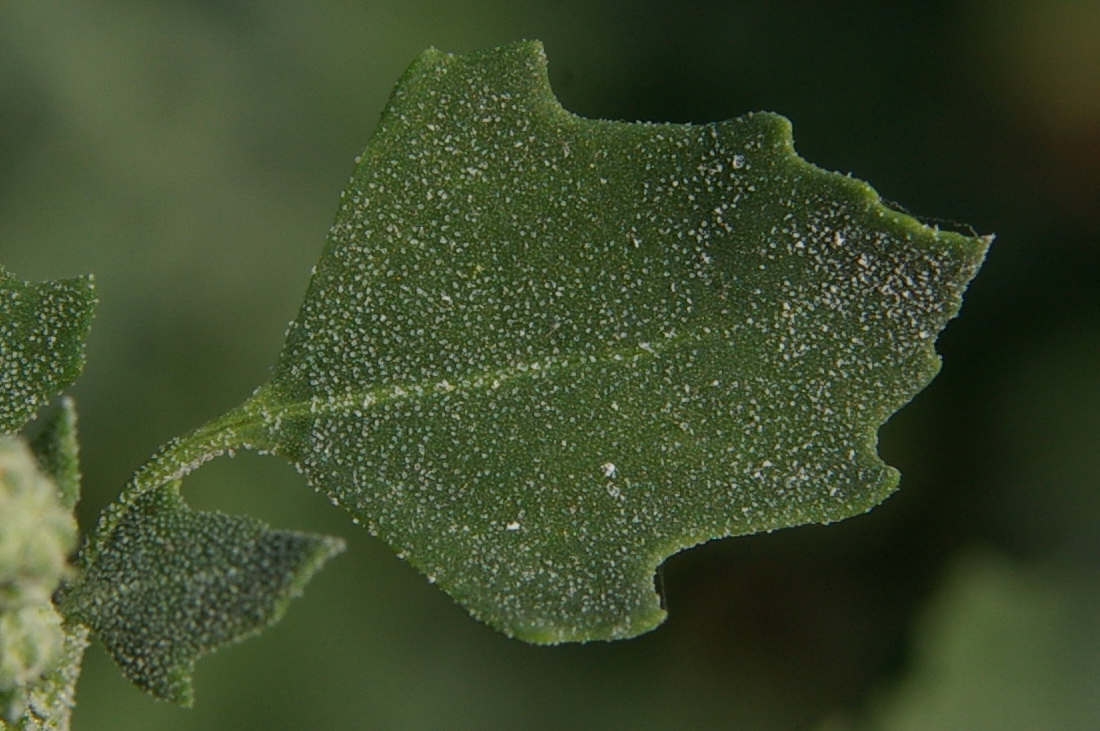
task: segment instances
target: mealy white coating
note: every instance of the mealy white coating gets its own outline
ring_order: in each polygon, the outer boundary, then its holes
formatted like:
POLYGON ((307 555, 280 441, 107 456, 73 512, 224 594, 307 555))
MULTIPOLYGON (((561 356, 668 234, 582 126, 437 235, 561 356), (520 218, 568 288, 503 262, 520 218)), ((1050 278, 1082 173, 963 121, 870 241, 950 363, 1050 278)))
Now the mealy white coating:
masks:
POLYGON ((864 184, 812 168, 793 155, 786 122, 769 114, 706 126, 629 124, 583 120, 560 110, 546 87, 541 52, 518 45, 479 57, 425 56, 405 78, 353 178, 301 314, 292 326, 263 415, 275 442, 315 484, 487 622, 534 641, 623 636, 651 627, 662 614, 650 580, 655 566, 672 552, 710 538, 842 517, 868 509, 892 489, 897 478, 874 454, 875 431, 884 419, 925 384, 938 368, 931 341, 958 307, 961 290, 978 264, 973 250, 886 211, 864 184))
POLYGON ((659 563, 678 550, 713 538, 843 518, 867 510, 892 492, 898 477, 874 453, 878 426, 931 380, 938 368, 933 340, 956 311, 989 241, 934 231, 885 208, 866 184, 815 168, 794 155, 788 122, 767 113, 704 126, 618 123, 580 119, 562 110, 549 90, 541 47, 529 42, 460 57, 428 51, 404 76, 342 199, 337 220, 271 381, 240 409, 168 449, 143 482, 178 476, 235 443, 284 454, 322 491, 485 622, 511 634, 536 642, 626 637, 650 629, 664 617, 651 577, 659 563))
POLYGON ((40 407, 75 379, 83 364, 83 343, 95 302, 94 288, 90 277, 35 284, 21 282, 0 266, 0 434, 16 431, 34 417, 40 407))

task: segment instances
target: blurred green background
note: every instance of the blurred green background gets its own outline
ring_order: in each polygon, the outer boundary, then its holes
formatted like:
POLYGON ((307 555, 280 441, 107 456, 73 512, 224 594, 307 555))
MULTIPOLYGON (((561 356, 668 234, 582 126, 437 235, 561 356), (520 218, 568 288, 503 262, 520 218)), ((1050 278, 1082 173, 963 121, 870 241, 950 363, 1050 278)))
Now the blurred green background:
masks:
POLYGON ((350 550, 327 567, 273 631, 199 662, 193 711, 156 703, 127 685, 98 648, 88 653, 75 729, 1096 729, 1100 722, 1100 371, 1100 4, 1092 0, 967 0, 915 2, 728 2, 316 0, 312 2, 220 0, 5 0, 0 3, 0 261, 25 280, 96 273, 101 297, 85 374, 73 390, 81 411, 86 487, 80 515, 84 529, 156 446, 240 402, 267 377, 335 212, 338 196, 396 78, 429 45, 456 53, 528 37, 545 41, 555 90, 568 110, 596 118, 708 122, 764 108, 790 117, 800 154, 822 167, 853 173, 915 214, 964 222, 999 238, 958 319, 939 342, 946 366, 938 380, 882 430, 881 453, 904 473, 900 493, 871 513, 828 528, 808 527, 711 544, 670 559, 663 572, 671 620, 652 634, 624 643, 538 648, 511 641, 483 627, 306 487, 284 462, 250 455, 216 461, 190 477, 185 493, 195 507, 259 515, 276 526, 344 535, 350 550))

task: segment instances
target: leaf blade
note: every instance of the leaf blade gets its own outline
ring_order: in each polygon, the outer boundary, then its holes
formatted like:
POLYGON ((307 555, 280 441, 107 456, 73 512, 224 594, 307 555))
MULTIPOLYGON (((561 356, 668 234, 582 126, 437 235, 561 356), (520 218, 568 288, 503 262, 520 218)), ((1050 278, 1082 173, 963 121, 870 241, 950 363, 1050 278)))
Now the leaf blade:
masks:
POLYGON ((193 703, 192 676, 196 659, 226 644, 238 642, 276 623, 322 564, 343 550, 343 542, 335 538, 270 529, 258 519, 190 510, 178 492, 178 481, 138 495, 127 506, 115 506, 109 536, 100 535, 99 549, 86 557, 85 572, 66 594, 60 606, 67 619, 86 625, 97 635, 129 680, 156 697, 185 705, 193 703))
POLYGON ((88 276, 35 284, 21 281, 0 266, 0 395, 0 433, 15 432, 27 423, 52 396, 76 380, 84 365, 84 341, 89 330, 96 300, 93 278, 88 276))
POLYGON ((80 498, 81 474, 77 433, 77 415, 74 401, 70 398, 62 397, 58 411, 49 417, 31 441, 30 446, 44 472, 49 475, 56 485, 61 495, 61 505, 70 510, 74 510, 80 498))
POLYGON ((240 408, 164 450, 137 478, 130 495, 140 495, 237 445, 287 456, 316 488, 342 506, 482 621, 533 643, 614 639, 650 630, 665 616, 651 579, 659 563, 679 550, 711 539, 807 523, 839 520, 870 509, 896 489, 899 475, 876 455, 877 428, 939 371, 933 340, 953 316, 992 239, 932 230, 884 206, 868 184, 816 168, 795 155, 788 121, 763 113, 708 126, 621 123, 581 119, 560 108, 549 87, 541 45, 522 43, 463 56, 426 51, 401 79, 346 191, 334 226, 271 380, 240 408))
POLYGON ((311 484, 341 504, 479 618, 507 633, 537 642, 622 638, 652 628, 665 616, 652 585, 653 571, 670 554, 709 539, 812 522, 830 522, 867 510, 893 492, 899 476, 875 454, 878 426, 929 382, 939 368, 933 338, 957 312, 963 291, 980 264, 990 240, 935 231, 884 207, 871 187, 815 167, 794 155, 789 122, 761 113, 717 125, 645 125, 585 120, 563 111, 550 92, 540 45, 518 44, 463 57, 426 52, 402 78, 347 190, 328 244, 270 383, 253 399, 277 451, 295 462, 311 484))

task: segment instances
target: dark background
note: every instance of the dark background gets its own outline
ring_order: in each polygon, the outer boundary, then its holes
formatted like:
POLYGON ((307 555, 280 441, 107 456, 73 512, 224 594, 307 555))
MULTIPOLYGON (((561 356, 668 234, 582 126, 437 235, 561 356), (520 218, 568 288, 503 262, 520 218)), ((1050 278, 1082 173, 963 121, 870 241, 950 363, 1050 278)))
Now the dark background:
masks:
POLYGON ((84 530, 156 446, 237 404, 268 376, 334 214, 338 196, 398 74, 426 46, 457 53, 528 37, 545 41, 555 90, 565 107, 586 117, 705 122, 768 109, 792 119, 798 152, 813 163, 860 177, 916 215, 961 222, 999 237, 957 320, 939 341, 945 364, 941 377, 881 431, 881 452, 904 473, 900 492, 872 513, 829 527, 808 527, 711 544, 670 559, 663 571, 671 619, 657 631, 632 642, 541 648, 510 641, 480 625, 314 493, 282 461, 249 455, 216 461, 190 477, 185 493, 195 507, 256 514, 277 526, 343 535, 350 550, 327 567, 273 631, 199 662, 195 710, 155 703, 127 685, 98 648, 88 654, 75 721, 77 731, 100 729, 1076 729, 1100 725, 1100 592, 1096 569, 1100 551, 1100 296, 1100 4, 1091 0, 987 0, 889 3, 494 1, 490 2, 17 0, 0 4, 0 261, 25 280, 96 273, 101 298, 85 373, 72 392, 80 405, 86 483, 81 519, 84 530))

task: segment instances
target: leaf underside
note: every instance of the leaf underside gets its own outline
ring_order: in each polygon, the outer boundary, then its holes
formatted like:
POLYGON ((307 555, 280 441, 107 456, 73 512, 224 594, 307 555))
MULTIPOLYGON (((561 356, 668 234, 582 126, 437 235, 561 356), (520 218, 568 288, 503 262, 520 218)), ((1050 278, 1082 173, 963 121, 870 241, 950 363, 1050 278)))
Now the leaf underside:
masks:
POLYGON ((120 526, 193 467, 225 451, 246 446, 287 456, 314 487, 333 499, 480 619, 512 636, 543 643, 629 637, 651 629, 665 617, 653 584, 654 571, 669 555, 709 539, 840 519, 868 510, 894 491, 899 475, 876 456, 877 428, 930 381, 940 367, 933 340, 957 311, 991 241, 931 229, 885 207, 870 186, 848 177, 823 171, 796 157, 787 120, 767 113, 711 125, 634 124, 582 119, 563 110, 550 91, 541 45, 521 43, 458 57, 428 50, 405 73, 343 196, 337 219, 271 380, 240 407, 163 449, 136 477, 126 501, 101 527, 91 562, 128 535, 120 526))
POLYGON ((0 266, 0 403, 0 433, 15 432, 28 422, 48 400, 76 379, 84 365, 84 341, 89 330, 96 301, 94 286, 90 276, 34 284, 21 281, 0 266))

